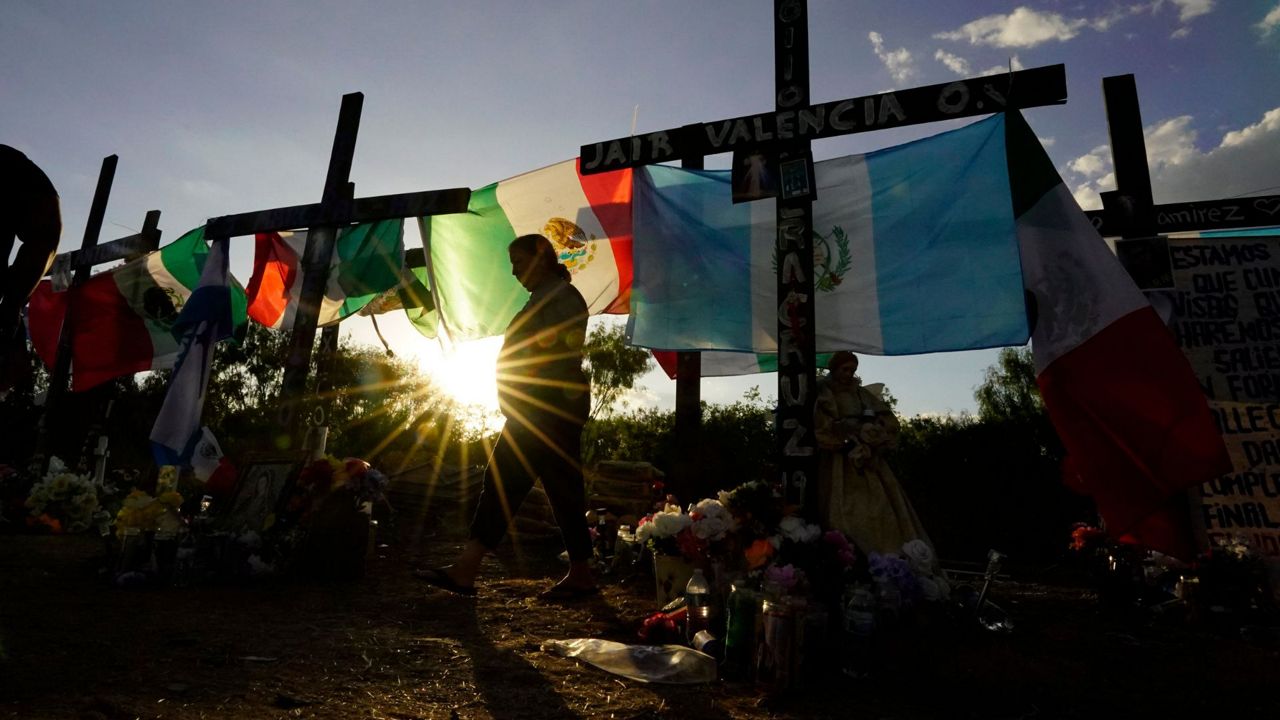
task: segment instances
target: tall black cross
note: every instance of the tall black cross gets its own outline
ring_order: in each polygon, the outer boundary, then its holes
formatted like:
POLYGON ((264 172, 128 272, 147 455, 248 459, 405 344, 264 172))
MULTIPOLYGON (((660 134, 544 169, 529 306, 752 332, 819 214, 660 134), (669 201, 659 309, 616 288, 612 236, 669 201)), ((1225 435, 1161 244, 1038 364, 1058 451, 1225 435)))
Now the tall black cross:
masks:
MULTIPOLYGON (((1135 76, 1129 74, 1103 78, 1103 87, 1110 142, 1116 179, 1116 190, 1100 193, 1104 210, 1086 213, 1101 235, 1119 238, 1116 252, 1141 288, 1149 278, 1139 263, 1126 262, 1125 239, 1140 245, 1169 233, 1280 226, 1280 195, 1215 199, 1167 204, 1155 204, 1148 165, 1135 76)), ((1258 358, 1273 357, 1280 343, 1264 334, 1232 340, 1225 338, 1213 340, 1213 356, 1258 358)), ((1188 517, 1202 548, 1212 548, 1208 515, 1199 514, 1214 503, 1194 490, 1173 496, 1173 504, 1188 517)), ((1247 317, 1260 309, 1260 299, 1270 312, 1270 296, 1266 293, 1224 291, 1220 298, 1241 301, 1232 308, 1232 317, 1247 317)), ((1227 419, 1222 428, 1229 447, 1240 439, 1265 435, 1268 426, 1236 422, 1234 428, 1227 419)), ((1238 492, 1227 482, 1224 489, 1208 496, 1218 498, 1225 507, 1241 507, 1235 500, 1252 500, 1253 491, 1243 482, 1238 492)), ((1259 393, 1241 392, 1247 409, 1270 407, 1276 396, 1259 387, 1259 393)), ((1273 541, 1271 547, 1258 546, 1266 555, 1276 556, 1273 524, 1261 520, 1250 540, 1257 544, 1259 536, 1273 541)), ((1277 465, 1260 456, 1250 474, 1264 478, 1277 465)), ((1217 277, 1233 275, 1234 260, 1212 267, 1217 277)), ((1197 367, 1193 358, 1195 343, 1188 345, 1178 339, 1198 375, 1208 368, 1197 367)), ((1168 247, 1164 247, 1164 259, 1169 262, 1164 272, 1174 274, 1168 247)), ((1264 361, 1256 371, 1266 378, 1269 372, 1264 361)), ((1216 396, 1212 390, 1206 390, 1213 409, 1216 396)), ((1223 376, 1237 369, 1229 362, 1223 376)), ((1213 372, 1201 381, 1212 381, 1213 372)), ((1239 528, 1253 527, 1242 523, 1239 528)))
POLYGON ((304 274, 283 381, 283 401, 280 406, 281 429, 296 438, 299 407, 305 391, 320 306, 328 279, 329 266, 339 228, 352 224, 387 219, 466 212, 471 190, 459 188, 363 198, 354 198, 354 183, 349 182, 364 94, 357 92, 343 95, 326 181, 320 203, 271 209, 212 218, 207 223, 205 233, 208 240, 309 227, 302 263, 304 274))
POLYGON ((771 154, 783 178, 781 195, 777 201, 778 300, 778 377, 777 456, 787 504, 801 505, 808 480, 816 475, 815 435, 812 429, 816 383, 814 331, 812 232, 812 188, 803 179, 812 177, 811 140, 1066 102, 1065 67, 1057 65, 810 105, 808 62, 808 17, 806 0, 774 0, 775 76, 775 108, 773 112, 675 128, 581 146, 580 171, 589 174, 724 152, 754 151, 771 154), (786 182, 788 177, 800 180, 794 186, 786 182))
MULTIPOLYGON (((158 228, 160 210, 153 210, 146 213, 142 230, 138 233, 99 245, 98 241, 118 162, 118 155, 104 157, 87 221, 80 249, 57 256, 50 271, 59 275, 67 271, 74 272, 69 288, 78 287, 88 280, 95 265, 144 254, 158 248, 161 232, 158 228)), ((43 460, 48 455, 49 433, 52 414, 62 404, 71 367, 73 327, 75 322, 73 304, 67 302, 57 345, 55 362, 42 415, 37 426, 36 455, 43 460)))
POLYGON ((1147 237, 1155 234, 1204 230, 1221 230, 1280 225, 1280 195, 1219 199, 1157 205, 1154 203, 1135 79, 1131 74, 1103 78, 1103 87, 1117 189, 1100 193, 1104 210, 1086 212, 1102 236, 1129 238, 1147 237))

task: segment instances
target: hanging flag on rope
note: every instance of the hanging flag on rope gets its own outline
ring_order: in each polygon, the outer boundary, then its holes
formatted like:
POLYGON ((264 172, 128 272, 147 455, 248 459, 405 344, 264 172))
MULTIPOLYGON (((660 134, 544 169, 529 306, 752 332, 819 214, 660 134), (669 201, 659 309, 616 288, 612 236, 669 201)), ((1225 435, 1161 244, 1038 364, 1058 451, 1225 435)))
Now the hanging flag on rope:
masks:
POLYGON ((181 350, 168 386, 165 398, 150 434, 153 454, 158 465, 187 466, 191 464, 193 452, 202 438, 201 417, 210 374, 214 347, 218 341, 231 337, 235 327, 233 317, 228 260, 228 237, 214 241, 203 268, 199 282, 173 325, 173 334, 181 339, 181 350))
MULTIPOLYGON (((331 325, 358 311, 379 295, 398 284, 403 263, 403 220, 391 219, 344 228, 339 233, 330 265, 328 281, 318 316, 318 326, 331 325)), ((249 316, 258 323, 274 329, 287 330, 292 328, 304 277, 302 262, 308 231, 259 234, 255 236, 255 256, 253 273, 247 287, 249 316)))
POLYGON ((428 258, 427 285, 432 290, 436 311, 419 311, 414 327, 434 338, 438 321, 453 340, 458 341, 500 335, 529 296, 512 275, 507 245, 519 235, 539 232, 549 238, 572 275, 572 282, 587 302, 590 313, 627 313, 631 282, 631 170, 583 176, 577 172, 577 160, 569 160, 473 191, 467 213, 419 219, 428 258))
MULTIPOLYGON (((997 116, 960 129, 860 156, 848 156, 817 163, 813 231, 816 344, 819 352, 850 350, 877 355, 898 355, 1025 344, 1028 336, 1016 231, 1011 206, 1003 138, 1003 117, 997 116)), ((628 336, 633 345, 666 350, 727 350, 752 353, 775 353, 778 317, 775 201, 769 200, 733 205, 730 172, 651 166, 636 175, 634 209, 634 281, 628 336)))
MULTIPOLYGON (((48 280, 42 282, 30 299, 29 333, 39 356, 48 367, 54 367, 59 335, 68 303, 74 306, 74 326, 72 338, 72 391, 80 392, 125 374, 171 368, 179 352, 179 343, 172 333, 173 325, 201 276, 209 253, 203 227, 187 232, 175 242, 114 269, 94 276, 82 285, 64 292, 54 292, 48 280)), ((230 288, 233 324, 240 329, 245 323, 245 290, 232 278, 230 288)))

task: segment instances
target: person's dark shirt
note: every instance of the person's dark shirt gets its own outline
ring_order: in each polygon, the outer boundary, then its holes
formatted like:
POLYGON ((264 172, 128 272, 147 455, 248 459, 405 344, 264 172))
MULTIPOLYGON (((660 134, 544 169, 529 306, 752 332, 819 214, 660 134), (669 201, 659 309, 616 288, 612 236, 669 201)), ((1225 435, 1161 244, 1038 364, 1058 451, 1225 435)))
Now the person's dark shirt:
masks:
POLYGON ((497 369, 499 404, 504 416, 520 425, 535 428, 554 420, 584 424, 591 408, 588 381, 582 367, 588 310, 585 301, 577 289, 561 277, 551 277, 533 289, 529 300, 507 327, 497 369))

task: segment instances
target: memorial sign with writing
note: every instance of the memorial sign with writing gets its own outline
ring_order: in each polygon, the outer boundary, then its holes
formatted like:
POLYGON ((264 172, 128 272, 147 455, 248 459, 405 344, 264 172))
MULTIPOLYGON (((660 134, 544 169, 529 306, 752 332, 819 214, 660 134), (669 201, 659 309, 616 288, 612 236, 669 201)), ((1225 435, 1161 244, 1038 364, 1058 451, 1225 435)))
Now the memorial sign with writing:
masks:
MULTIPOLYGON (((585 145, 580 147, 581 171, 584 175, 677 160, 694 155, 708 155, 746 149, 757 150, 769 144, 796 142, 995 113, 1005 110, 1066 103, 1067 94, 1064 65, 1054 65, 811 105, 795 94, 778 93, 776 111, 686 126, 585 145)), ((800 26, 778 15, 774 31, 781 29, 775 44, 785 43, 800 26)), ((807 47, 775 56, 797 58, 807 55, 807 47)), ((797 68, 780 65, 777 69, 779 77, 790 71, 795 78, 797 68)))
MULTIPOLYGON (((1152 230, 1161 233, 1177 233, 1211 228, 1220 230, 1275 226, 1280 224, 1280 195, 1261 196, 1156 205, 1152 208, 1152 230)), ((1109 216, 1105 210, 1095 210, 1085 212, 1099 233, 1105 237, 1122 235, 1123 228, 1120 220, 1109 216)))
POLYGON ((1231 238, 1174 238, 1168 239, 1174 289, 1150 292, 1148 296, 1166 321, 1198 377, 1233 460, 1235 472, 1208 482, 1192 493, 1192 521, 1210 548, 1218 539, 1241 535, 1263 555, 1280 560, 1280 237, 1239 237, 1231 238))

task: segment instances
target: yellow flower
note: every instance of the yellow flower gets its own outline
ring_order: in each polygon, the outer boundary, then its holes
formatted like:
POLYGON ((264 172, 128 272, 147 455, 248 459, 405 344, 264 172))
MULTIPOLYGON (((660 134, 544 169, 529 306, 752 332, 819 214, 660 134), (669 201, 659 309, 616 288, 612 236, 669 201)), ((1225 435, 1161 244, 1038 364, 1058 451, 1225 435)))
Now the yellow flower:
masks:
POLYGON ((172 508, 177 508, 181 506, 184 499, 178 492, 171 490, 159 495, 156 499, 159 504, 172 508))

